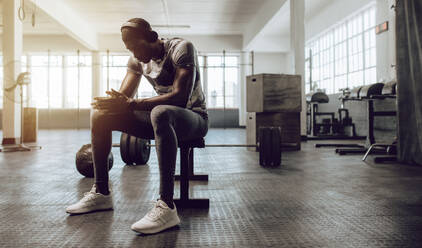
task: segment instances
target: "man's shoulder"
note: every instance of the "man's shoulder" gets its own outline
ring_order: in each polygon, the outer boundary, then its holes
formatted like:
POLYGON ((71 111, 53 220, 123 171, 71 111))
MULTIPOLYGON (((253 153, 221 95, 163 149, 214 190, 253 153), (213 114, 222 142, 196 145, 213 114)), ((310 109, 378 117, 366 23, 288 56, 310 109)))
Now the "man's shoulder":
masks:
POLYGON ((127 68, 132 72, 134 72, 136 74, 142 75, 143 72, 141 62, 139 61, 131 54, 129 57, 127 64, 127 68))
POLYGON ((194 46, 192 42, 188 40, 183 38, 176 37, 168 40, 169 48, 172 50, 183 50, 190 49, 194 48, 194 46))

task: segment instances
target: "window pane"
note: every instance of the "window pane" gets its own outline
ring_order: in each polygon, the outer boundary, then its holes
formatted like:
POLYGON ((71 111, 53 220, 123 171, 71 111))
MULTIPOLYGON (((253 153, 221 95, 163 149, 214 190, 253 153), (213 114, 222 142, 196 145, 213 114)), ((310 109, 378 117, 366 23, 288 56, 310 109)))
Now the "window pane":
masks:
POLYGON ((222 57, 220 56, 208 56, 207 59, 207 66, 222 66, 222 57))
POLYGON ((376 81, 376 68, 373 68, 365 70, 365 84, 371 84, 376 83, 377 79, 376 81))
POLYGON ((198 56, 198 60, 199 66, 204 66, 204 56, 198 56))
POLYGON ((131 56, 125 55, 115 55, 113 56, 112 57, 112 61, 111 65, 114 66, 126 66, 129 58, 131 56))
POLYGON ((357 71, 359 72, 350 73, 349 76, 349 87, 352 88, 358 86, 360 86, 364 84, 363 79, 363 71, 357 71))
POLYGON ((336 93, 340 91, 339 90, 347 87, 347 75, 343 75, 343 76, 336 77, 335 80, 335 88, 334 90, 336 93))
POLYGON ((364 23, 363 21, 364 25, 364 29, 367 29, 371 27, 370 22, 370 15, 369 11, 365 11, 364 14, 364 23))
POLYGON ((47 82, 48 72, 48 68, 46 67, 32 67, 32 97, 35 104, 38 108, 48 108, 48 86, 47 82))
POLYGON ((237 101, 236 103, 237 98, 238 80, 238 68, 226 68, 225 71, 225 99, 226 97, 225 103, 227 108, 237 108, 239 107, 237 101))
POLYGON ((31 66, 48 66, 48 56, 31 56, 31 66))
POLYGON ((62 68, 60 67, 50 67, 49 74, 49 83, 50 81, 49 88, 49 107, 52 108, 62 108, 63 90, 63 83, 62 78, 63 80, 63 75, 62 68))
MULTIPOLYGON (((91 67, 84 66, 86 67, 80 67, 80 76, 79 97, 79 107, 82 108, 89 108, 91 107, 92 97, 92 71, 91 67)), ((85 64, 87 62, 86 58, 85 60, 85 64)))
POLYGON ((208 76, 207 80, 208 84, 208 107, 211 108, 217 108, 224 107, 223 102, 223 73, 222 68, 208 68, 208 76))
MULTIPOLYGON (((65 108, 77 108, 78 104, 78 72, 77 67, 71 66, 73 67, 70 67, 66 68, 66 91, 65 104, 65 108)), ((74 58, 68 58, 69 60, 74 58)))
POLYGON ((235 67, 238 66, 238 57, 236 56, 226 56, 225 59, 225 65, 226 67, 233 66, 235 67))
POLYGON ((200 69, 200 76, 201 84, 203 91, 205 91, 204 84, 204 67, 201 66, 200 69))
POLYGON ((66 70, 66 85, 65 108, 89 108, 92 101, 92 57, 89 55, 83 55, 77 56, 71 55, 73 56, 66 56, 66 61, 67 65, 66 70))
POLYGON ((138 98, 145 98, 152 97, 157 95, 149 81, 144 77, 141 77, 141 81, 139 86, 138 89, 138 98))
POLYGON ((372 7, 370 10, 370 22, 369 22, 371 27, 374 27, 375 25, 376 15, 376 11, 375 7, 372 7))

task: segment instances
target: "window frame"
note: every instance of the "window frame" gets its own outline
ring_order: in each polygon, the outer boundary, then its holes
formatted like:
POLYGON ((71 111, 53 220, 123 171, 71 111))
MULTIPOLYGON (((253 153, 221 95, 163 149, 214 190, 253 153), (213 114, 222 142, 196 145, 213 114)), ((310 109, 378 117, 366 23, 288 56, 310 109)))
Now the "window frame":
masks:
POLYGON ((315 89, 316 84, 320 89, 328 94, 337 93, 340 88, 348 87, 349 88, 376 82, 376 40, 375 33, 376 13, 377 9, 375 3, 370 3, 314 37, 308 40, 305 44, 305 65, 313 68, 305 68, 306 76, 305 85, 306 94, 315 89), (357 83, 351 80, 356 76, 361 77, 361 81, 357 83), (368 45, 366 35, 368 35, 368 40, 374 42, 368 45), (367 65, 366 60, 372 61, 372 65, 367 65), (345 53, 340 56, 337 55, 338 52, 345 53), (329 68, 327 77, 327 64, 329 68), (327 52, 329 57, 324 56, 327 52), (370 51, 371 55, 367 55, 370 51))

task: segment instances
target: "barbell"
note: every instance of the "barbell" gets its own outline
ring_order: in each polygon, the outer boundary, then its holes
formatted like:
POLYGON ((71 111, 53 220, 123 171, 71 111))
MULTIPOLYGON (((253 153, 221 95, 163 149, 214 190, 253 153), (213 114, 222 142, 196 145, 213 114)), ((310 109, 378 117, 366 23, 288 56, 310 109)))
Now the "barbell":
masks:
MULTIPOLYGON (((206 144, 205 147, 255 147, 259 152, 259 162, 261 166, 281 166, 281 153, 282 149, 281 136, 281 127, 259 127, 259 138, 257 144, 206 144)), ((120 147, 120 153, 123 161, 129 165, 137 164, 139 165, 148 163, 151 147, 155 147, 155 145, 150 143, 150 140, 148 140, 122 133, 120 140, 120 144, 113 144, 113 147, 120 147)), ((282 144, 285 146, 292 146, 296 144, 282 144)))

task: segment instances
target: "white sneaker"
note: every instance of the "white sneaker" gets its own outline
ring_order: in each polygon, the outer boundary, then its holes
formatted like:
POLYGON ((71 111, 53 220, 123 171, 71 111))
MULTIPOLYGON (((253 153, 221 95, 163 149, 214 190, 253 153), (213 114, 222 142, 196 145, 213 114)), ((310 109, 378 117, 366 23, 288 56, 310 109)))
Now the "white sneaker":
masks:
POLYGON ((100 210, 104 210, 113 209, 113 203, 112 199, 111 190, 109 195, 105 195, 96 192, 96 186, 94 185, 90 191, 85 193, 83 198, 78 202, 66 208, 66 212, 72 214, 78 214, 87 213, 100 210))
POLYGON ((153 208, 140 220, 133 224, 131 227, 132 230, 140 233, 149 234, 157 233, 177 225, 181 222, 177 214, 177 210, 175 204, 173 209, 169 208, 167 204, 163 200, 158 200, 155 204, 153 208))

